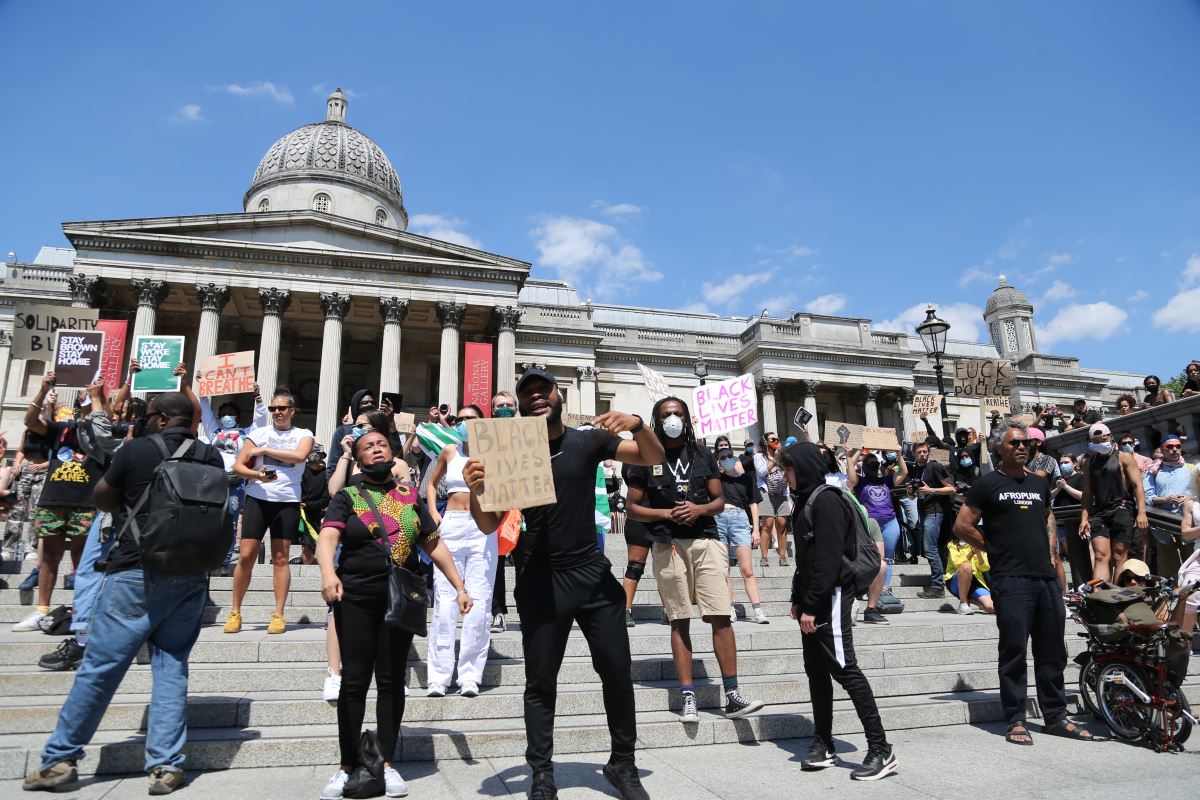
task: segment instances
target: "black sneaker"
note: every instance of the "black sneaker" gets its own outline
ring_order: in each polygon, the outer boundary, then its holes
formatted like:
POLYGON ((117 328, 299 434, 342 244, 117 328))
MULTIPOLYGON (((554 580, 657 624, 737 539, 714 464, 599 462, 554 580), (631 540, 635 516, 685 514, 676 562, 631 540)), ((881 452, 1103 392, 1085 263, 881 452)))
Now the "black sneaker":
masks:
POLYGON ((739 690, 736 689, 726 694, 727 703, 725 707, 725 717, 728 719, 736 719, 744 717, 754 713, 763 708, 764 704, 761 700, 748 700, 741 695, 739 690))
POLYGON ((837 765, 838 760, 833 742, 825 742, 818 738, 814 738, 807 753, 801 760, 801 768, 805 771, 814 771, 837 765))
POLYGON ((557 789, 554 778, 553 773, 549 772, 540 772, 533 775, 529 796, 529 800, 557 800, 557 789))
POLYGON ((635 627, 635 622, 632 610, 630 607, 625 610, 625 623, 627 628, 631 628, 635 627))
POLYGON ((920 592, 917 596, 922 599, 943 599, 945 596, 945 591, 944 587, 938 586, 930 586, 920 592))
POLYGON ((865 760, 861 766, 851 772, 852 780, 869 781, 879 780, 896 771, 898 767, 898 762, 892 748, 888 746, 885 750, 870 749, 865 760))
POLYGON ((56 650, 39 658, 38 666, 44 669, 55 671, 69 671, 77 669, 83 659, 85 648, 77 643, 72 636, 63 641, 56 650))
POLYGON ((636 764, 632 761, 610 762, 603 769, 603 775, 616 790, 621 800, 649 800, 649 795, 641 783, 636 764))
POLYGON ((863 622, 870 624, 889 624, 885 616, 876 608, 868 607, 864 613, 863 622))

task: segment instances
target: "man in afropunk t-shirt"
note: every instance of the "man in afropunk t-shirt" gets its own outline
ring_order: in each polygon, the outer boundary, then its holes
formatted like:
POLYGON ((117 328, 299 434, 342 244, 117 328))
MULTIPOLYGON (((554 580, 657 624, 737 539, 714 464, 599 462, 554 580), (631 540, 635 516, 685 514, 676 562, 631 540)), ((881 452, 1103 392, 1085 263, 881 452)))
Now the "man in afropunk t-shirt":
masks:
MULTIPOLYGON (((623 800, 647 799, 634 762, 636 728, 629 642, 624 616, 625 596, 598 544, 595 528, 595 478, 597 468, 606 458, 643 466, 661 463, 665 455, 657 437, 637 416, 611 412, 595 417, 593 429, 582 431, 566 428, 562 420, 563 401, 554 376, 543 369, 525 371, 516 386, 521 416, 546 418, 557 503, 523 509, 525 525, 513 557, 517 568, 515 596, 520 616, 526 676, 524 698, 527 741, 526 758, 533 771, 530 796, 534 800, 554 800, 557 796, 552 759, 557 680, 572 624, 577 622, 587 641, 601 682, 613 753, 603 772, 623 800), (633 434, 633 440, 617 438, 622 431, 633 434)), ((464 479, 476 495, 486 483, 483 463, 471 459, 464 469, 464 479)), ((472 511, 481 530, 495 530, 501 521, 498 514, 483 512, 472 502, 472 511)))

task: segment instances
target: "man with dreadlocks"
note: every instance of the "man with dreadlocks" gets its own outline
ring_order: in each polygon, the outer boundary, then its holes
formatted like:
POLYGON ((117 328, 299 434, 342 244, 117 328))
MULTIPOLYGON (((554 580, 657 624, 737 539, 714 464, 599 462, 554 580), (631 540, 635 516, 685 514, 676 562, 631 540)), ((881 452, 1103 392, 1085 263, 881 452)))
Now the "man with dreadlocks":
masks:
POLYGON ((715 517, 725 509, 720 473, 712 453, 695 439, 687 405, 678 398, 668 397, 656 402, 652 414, 652 428, 665 449, 665 462, 647 467, 625 466, 624 475, 628 488, 626 509, 632 519, 643 522, 652 540, 653 571, 664 608, 671 623, 672 654, 682 696, 682 723, 699 723, 692 673, 693 655, 689 629, 693 602, 699 606, 702 619, 712 625, 712 638, 726 696, 725 717, 737 719, 760 710, 764 703, 745 699, 738 690, 736 642, 731 620, 727 580, 729 550, 719 537, 715 517))

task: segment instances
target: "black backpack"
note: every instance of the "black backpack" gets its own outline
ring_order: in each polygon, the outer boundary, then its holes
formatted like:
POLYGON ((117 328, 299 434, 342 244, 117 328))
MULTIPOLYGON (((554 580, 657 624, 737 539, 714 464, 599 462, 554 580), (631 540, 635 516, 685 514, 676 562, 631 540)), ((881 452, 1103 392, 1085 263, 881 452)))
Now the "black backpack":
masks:
POLYGON ((825 484, 812 492, 804 508, 804 515, 810 531, 815 531, 812 516, 812 507, 817 497, 826 490, 834 490, 849 505, 854 528, 852 549, 847 547, 848 552, 843 554, 840 582, 844 585, 852 584, 855 594, 860 595, 868 591, 871 584, 878 576, 882 561, 876 544, 871 537, 866 526, 866 513, 856 497, 834 486, 825 484))
POLYGON ((228 477, 223 467, 186 459, 186 455, 198 441, 187 438, 172 455, 161 435, 149 436, 165 459, 156 467, 151 481, 132 508, 126 507, 127 518, 121 532, 130 531, 141 553, 143 567, 148 570, 173 575, 190 575, 208 572, 222 565, 231 546, 233 533, 228 508, 228 477), (149 503, 144 523, 139 525, 137 515, 149 503))

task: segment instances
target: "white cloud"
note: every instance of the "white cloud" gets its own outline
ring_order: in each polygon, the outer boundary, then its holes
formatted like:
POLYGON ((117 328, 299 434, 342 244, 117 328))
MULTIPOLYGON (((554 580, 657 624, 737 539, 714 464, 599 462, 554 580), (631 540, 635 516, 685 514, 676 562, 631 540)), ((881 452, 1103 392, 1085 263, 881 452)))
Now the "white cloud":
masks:
POLYGON ((710 309, 706 304, 699 302, 694 302, 681 307, 678 310, 685 313, 698 313, 696 314, 710 313, 710 309))
POLYGON ((819 252, 814 248, 797 245, 792 245, 786 249, 787 254, 794 258, 802 258, 819 252))
POLYGON ((959 278, 958 283, 960 287, 966 287, 973 283, 980 281, 986 281, 990 282, 995 280, 995 272, 991 270, 992 264, 991 260, 987 260, 982 266, 973 266, 964 271, 959 278))
POLYGON ((734 273, 724 277, 720 282, 716 283, 705 282, 702 287, 702 296, 706 302, 715 305, 723 305, 735 300, 752 288, 770 281, 775 276, 773 271, 754 273, 734 273))
MULTIPOLYGON (((952 340, 979 341, 982 328, 983 308, 967 303, 935 304, 936 315, 952 325, 948 334, 952 340)), ((880 321, 872 326, 879 330, 893 332, 903 332, 915 335, 915 326, 926 319, 927 303, 919 303, 903 310, 893 319, 880 321)))
POLYGON ((763 311, 772 316, 786 316, 791 314, 795 309, 798 297, 794 294, 785 294, 783 295, 776 295, 766 298, 761 301, 763 311))
POLYGON ((244 85, 235 83, 214 87, 218 91, 222 91, 232 95, 245 97, 250 96, 263 96, 268 97, 282 104, 291 105, 294 101, 292 94, 287 88, 268 81, 260 81, 244 85))
POLYGON ((173 117, 173 120, 180 123, 189 124, 204 121, 202 113, 202 107, 197 104, 185 104, 178 109, 173 117))
POLYGON ((1200 281, 1200 253, 1193 253, 1187 262, 1183 275, 1184 285, 1186 286, 1200 281))
POLYGON ((804 305, 805 310, 811 313, 826 315, 832 315, 842 310, 846 304, 846 296, 839 294, 827 294, 816 297, 804 305))
POLYGON ((1200 313, 1196 312, 1200 304, 1200 286, 1173 295, 1166 305, 1156 311, 1153 316, 1154 326, 1170 331, 1194 333, 1200 331, 1200 313))
POLYGON ((614 226, 594 220, 564 216, 548 218, 530 232, 540 256, 539 264, 557 271, 559 277, 579 289, 585 284, 600 297, 610 297, 628 289, 629 282, 651 282, 660 280, 663 275, 648 264, 640 248, 624 239, 614 226))
POLYGON ((1047 267, 1056 267, 1065 264, 1070 264, 1073 260, 1073 255, 1069 252, 1061 252, 1057 253, 1053 253, 1047 258, 1047 267))
POLYGON ((478 249, 483 249, 480 242, 460 229, 468 224, 465 220, 450 216, 435 214, 418 214, 410 217, 408 230, 413 233, 439 240, 478 249))
POLYGON ((1085 304, 1072 304, 1062 308, 1050 322, 1044 325, 1037 325, 1039 345, 1046 346, 1062 342, 1084 340, 1106 340, 1122 332, 1124 324, 1128 317, 1128 313, 1107 301, 1085 304))
POLYGON ((1047 289, 1041 297, 1041 302, 1046 303, 1059 301, 1069 299, 1076 296, 1077 292, 1072 286, 1064 281, 1056 280, 1047 289))
POLYGON ((603 215, 613 217, 620 217, 633 216, 641 213, 643 209, 639 206, 631 203, 618 203, 610 204, 603 200, 597 200, 593 202, 592 207, 597 210, 603 215))
POLYGON ((1132 295, 1128 298, 1127 302, 1132 304, 1142 302, 1150 296, 1146 290, 1139 289, 1132 295))

